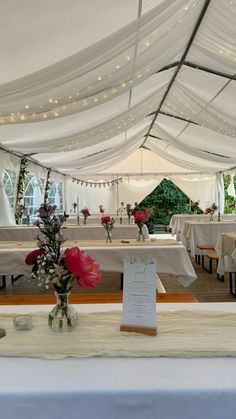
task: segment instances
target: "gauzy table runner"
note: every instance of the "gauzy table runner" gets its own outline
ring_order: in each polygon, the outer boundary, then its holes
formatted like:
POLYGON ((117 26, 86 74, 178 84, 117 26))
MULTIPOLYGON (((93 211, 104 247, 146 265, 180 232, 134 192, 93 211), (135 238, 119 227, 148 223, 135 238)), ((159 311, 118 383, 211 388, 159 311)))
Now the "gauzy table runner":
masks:
POLYGON ((6 329, 6 336, 0 340, 0 356, 9 356, 32 357, 55 359, 67 357, 92 357, 96 356, 107 357, 179 357, 183 358, 200 357, 215 357, 236 356, 236 313, 216 311, 178 310, 157 313, 158 332, 157 336, 150 336, 134 333, 120 332, 121 312, 117 311, 86 313, 79 314, 79 323, 76 329, 66 334, 57 334, 49 329, 47 322, 47 312, 38 312, 31 314, 33 318, 33 329, 29 331, 18 331, 14 329, 13 322, 14 314, 0 314, 0 326, 6 329))

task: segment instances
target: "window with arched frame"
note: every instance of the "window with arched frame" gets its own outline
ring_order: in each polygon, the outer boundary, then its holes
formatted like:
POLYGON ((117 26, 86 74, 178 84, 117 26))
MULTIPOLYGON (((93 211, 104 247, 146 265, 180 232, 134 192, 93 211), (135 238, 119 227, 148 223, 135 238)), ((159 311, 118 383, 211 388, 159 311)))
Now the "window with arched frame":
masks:
POLYGON ((57 206, 57 208, 56 212, 60 211, 60 213, 63 209, 63 183, 61 182, 52 181, 51 183, 49 195, 48 200, 49 203, 57 206))
POLYGON ((15 199, 16 181, 17 176, 15 172, 11 170, 5 169, 3 179, 5 191, 9 201, 10 206, 13 208, 15 199))
POLYGON ((45 180, 31 175, 28 175, 25 180, 24 185, 24 204, 27 209, 27 214, 31 216, 35 214, 36 211, 39 207, 42 202, 44 194, 45 180))

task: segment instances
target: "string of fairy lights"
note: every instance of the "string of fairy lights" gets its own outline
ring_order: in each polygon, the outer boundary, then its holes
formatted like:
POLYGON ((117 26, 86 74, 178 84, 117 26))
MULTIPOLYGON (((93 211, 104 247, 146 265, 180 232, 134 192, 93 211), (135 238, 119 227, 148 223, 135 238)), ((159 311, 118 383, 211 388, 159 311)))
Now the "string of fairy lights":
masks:
MULTIPOLYGON (((151 27, 150 32, 145 36, 145 31, 142 39, 138 39, 138 56, 135 59, 135 71, 130 71, 133 67, 134 53, 134 45, 137 40, 134 36, 132 45, 128 44, 128 48, 116 57, 112 58, 105 64, 91 70, 91 80, 83 84, 83 76, 77 78, 73 80, 74 88, 70 87, 71 91, 65 94, 67 82, 63 84, 57 89, 52 89, 55 93, 43 98, 41 103, 35 103, 37 100, 37 93, 34 97, 29 91, 29 100, 24 105, 22 104, 17 107, 8 105, 6 111, 2 110, 0 114, 0 124, 14 124, 55 119, 71 114, 77 113, 101 104, 129 90, 133 87, 139 84, 157 71, 156 64, 158 57, 155 59, 155 54, 150 54, 149 62, 142 64, 144 55, 150 50, 154 52, 159 43, 172 32, 179 30, 179 26, 184 29, 186 23, 189 19, 189 15, 196 6, 197 2, 193 0, 188 0, 183 8, 177 11, 177 20, 174 20, 169 17, 170 25, 161 25, 157 28, 151 27), (61 88, 62 94, 58 93, 61 88)), ((40 95, 40 99, 44 95, 40 95)))

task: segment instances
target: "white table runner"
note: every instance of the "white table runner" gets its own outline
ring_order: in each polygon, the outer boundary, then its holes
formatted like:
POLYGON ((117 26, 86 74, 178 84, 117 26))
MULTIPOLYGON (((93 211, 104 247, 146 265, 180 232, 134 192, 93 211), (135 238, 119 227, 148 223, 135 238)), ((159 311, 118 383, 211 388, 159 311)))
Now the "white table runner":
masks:
POLYGON ((121 312, 115 311, 105 312, 83 313, 79 314, 79 324, 75 330, 67 334, 56 334, 47 327, 47 312, 33 313, 33 329, 29 331, 16 331, 13 326, 13 314, 0 314, 0 326, 6 329, 7 335, 0 340, 0 356, 13 356, 58 359, 68 357, 92 357, 96 356, 107 357, 175 357, 187 358, 236 356, 236 313, 231 313, 216 311, 183 310, 179 311, 158 313, 158 335, 153 337, 132 333, 120 332, 119 328, 121 319, 121 312))

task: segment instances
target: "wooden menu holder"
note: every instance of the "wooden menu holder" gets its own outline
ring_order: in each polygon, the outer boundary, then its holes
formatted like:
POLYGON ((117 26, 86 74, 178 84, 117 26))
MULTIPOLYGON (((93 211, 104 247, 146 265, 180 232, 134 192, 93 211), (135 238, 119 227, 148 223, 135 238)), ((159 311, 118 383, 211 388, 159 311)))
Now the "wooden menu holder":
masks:
POLYGON ((122 324, 120 327, 120 331, 129 332, 133 332, 147 335, 152 336, 156 336, 158 331, 157 327, 153 327, 139 326, 128 325, 122 324))

